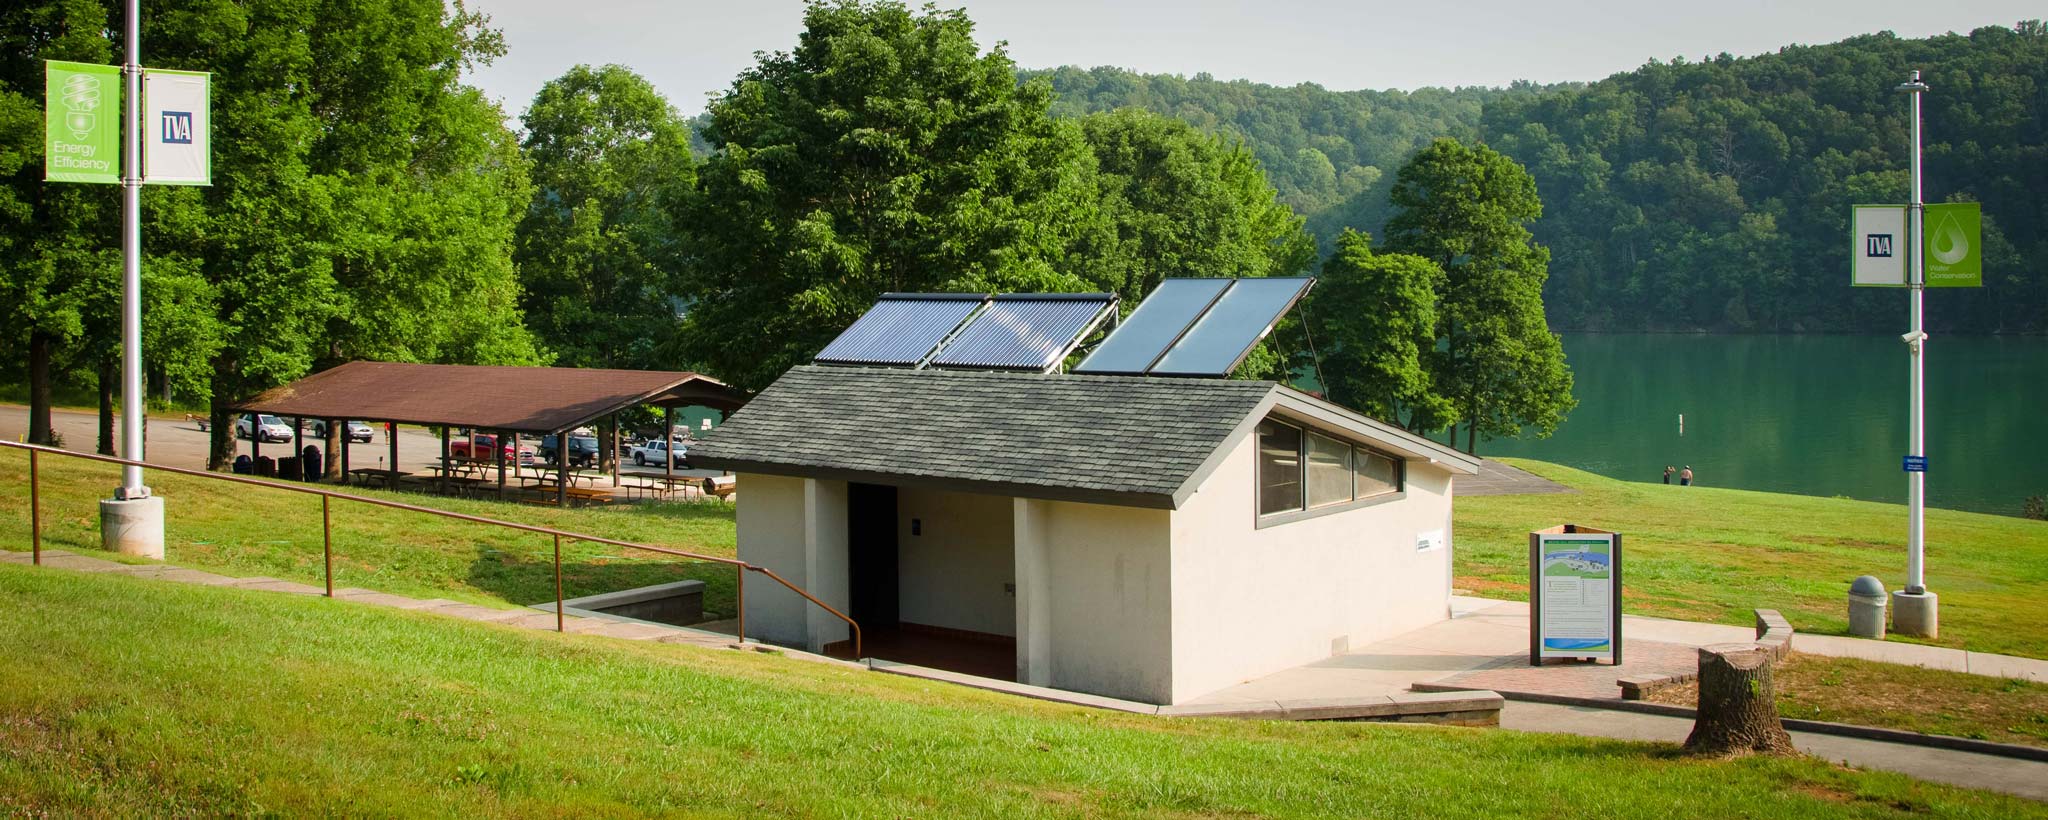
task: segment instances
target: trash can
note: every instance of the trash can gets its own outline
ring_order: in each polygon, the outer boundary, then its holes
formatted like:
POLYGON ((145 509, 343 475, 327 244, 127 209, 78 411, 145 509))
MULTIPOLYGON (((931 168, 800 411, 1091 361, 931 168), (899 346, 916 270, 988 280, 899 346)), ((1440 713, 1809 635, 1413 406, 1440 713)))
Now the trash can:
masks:
POLYGON ((307 445, 302 452, 300 458, 303 469, 303 481, 318 481, 323 475, 324 458, 321 452, 315 445, 307 445))
POLYGON ((1850 633, 1855 636, 1878 639, 1884 639, 1886 632, 1886 592, 1880 580, 1873 576, 1865 575, 1857 578, 1852 582, 1848 595, 1848 616, 1850 633))

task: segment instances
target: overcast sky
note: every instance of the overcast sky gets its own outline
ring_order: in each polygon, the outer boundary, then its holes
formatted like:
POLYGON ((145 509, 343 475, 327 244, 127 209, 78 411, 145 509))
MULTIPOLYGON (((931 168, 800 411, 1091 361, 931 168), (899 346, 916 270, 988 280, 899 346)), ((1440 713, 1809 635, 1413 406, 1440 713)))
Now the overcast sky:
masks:
MULTIPOLYGON (((1856 0, 1636 2, 1493 0, 1361 0, 1316 2, 1220 0, 1124 3, 1074 0, 955 0, 939 6, 966 8, 984 48, 1004 39, 1016 64, 1029 68, 1114 65, 1147 73, 1198 74, 1281 85, 1312 82, 1334 90, 1376 89, 1596 80, 1658 58, 1764 54, 1788 43, 1817 44, 1884 29, 1912 38, 2048 16, 2040 0, 1856 0)), ((621 63, 648 78, 686 116, 702 111, 708 94, 724 91, 758 51, 789 50, 801 29, 802 2, 786 0, 467 0, 505 33, 509 54, 470 78, 516 117, 543 84, 577 63, 621 63)))

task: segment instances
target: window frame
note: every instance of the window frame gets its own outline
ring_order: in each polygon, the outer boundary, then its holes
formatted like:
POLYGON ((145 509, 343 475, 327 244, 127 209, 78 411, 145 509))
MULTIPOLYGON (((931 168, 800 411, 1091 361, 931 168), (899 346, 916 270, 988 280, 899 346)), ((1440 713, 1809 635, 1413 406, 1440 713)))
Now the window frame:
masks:
POLYGON ((1289 427, 1299 433, 1296 454, 1298 507, 1264 513, 1264 452, 1255 427, 1253 438, 1253 507, 1255 530, 1401 500, 1406 496, 1407 459, 1351 439, 1333 435, 1305 424, 1270 415, 1261 420, 1261 424, 1271 423, 1289 427), (1350 500, 1328 502, 1314 506, 1310 505, 1309 480, 1311 436, 1317 436, 1349 446, 1351 464, 1347 474, 1351 487, 1350 500), (1358 495, 1357 471, 1360 458, 1377 455, 1392 462, 1395 468, 1394 489, 1362 497, 1358 495))

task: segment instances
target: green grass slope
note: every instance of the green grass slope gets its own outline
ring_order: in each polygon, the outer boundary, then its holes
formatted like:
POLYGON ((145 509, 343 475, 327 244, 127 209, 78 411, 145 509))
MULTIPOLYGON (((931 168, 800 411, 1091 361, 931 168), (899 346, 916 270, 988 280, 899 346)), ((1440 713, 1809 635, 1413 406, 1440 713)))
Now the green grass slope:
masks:
MULTIPOLYGON (((445 598, 487 605, 523 605, 554 600, 552 540, 547 536, 351 502, 332 503, 336 587, 355 586, 398 594, 445 598)), ((321 502, 315 496, 158 472, 149 473, 149 484, 166 500, 166 557, 179 565, 243 576, 264 575, 315 584, 322 583, 321 502)), ((347 487, 346 492, 451 511, 718 556, 736 553, 732 505, 717 502, 564 509, 347 487)), ((569 597, 692 578, 707 581, 706 611, 718 616, 731 612, 732 568, 588 542, 570 542, 563 547, 564 589, 569 597)), ((96 550, 100 547, 97 503, 117 484, 118 466, 48 455, 40 459, 45 548, 96 550)), ((28 457, 22 450, 0 451, 0 548, 26 550, 29 540, 28 457)))
POLYGON ((766 655, 535 633, 340 602, 0 564, 0 660, 0 814, 79 816, 338 814, 361 816, 1095 816, 1670 817, 1674 816, 1877 817, 1919 813, 1951 817, 2048 817, 2048 806, 1799 760, 1690 761, 1670 747, 1485 730, 1431 727, 1178 720, 1096 712, 766 655))
MULTIPOLYGON (((1625 482, 1545 462, 1502 460, 1579 490, 1575 494, 1459 497, 1455 510, 1457 584, 1482 595, 1526 599, 1528 531, 1568 522, 1623 532, 1624 609, 1629 613, 1747 625, 1755 608, 1778 608, 1802 632, 1845 633, 1847 584, 1859 574, 1877 575, 1892 590, 1904 586, 1906 508, 1893 504, 1725 489, 1625 482)), ((1940 645, 2039 658, 2048 654, 2048 522, 1930 508, 1927 513, 1927 582, 1942 600, 1940 645)))

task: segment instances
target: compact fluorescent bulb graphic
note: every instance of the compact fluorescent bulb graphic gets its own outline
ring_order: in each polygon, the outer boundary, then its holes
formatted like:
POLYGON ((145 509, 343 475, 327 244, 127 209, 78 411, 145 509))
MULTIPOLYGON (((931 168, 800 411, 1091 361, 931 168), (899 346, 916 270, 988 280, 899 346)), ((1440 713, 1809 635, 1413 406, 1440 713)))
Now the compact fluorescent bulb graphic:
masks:
POLYGON ((72 74, 67 78, 63 88, 62 101, 68 110, 64 119, 65 126, 71 131, 75 139, 84 140, 90 135, 96 123, 96 110, 101 103, 100 82, 98 77, 86 74, 72 74))

